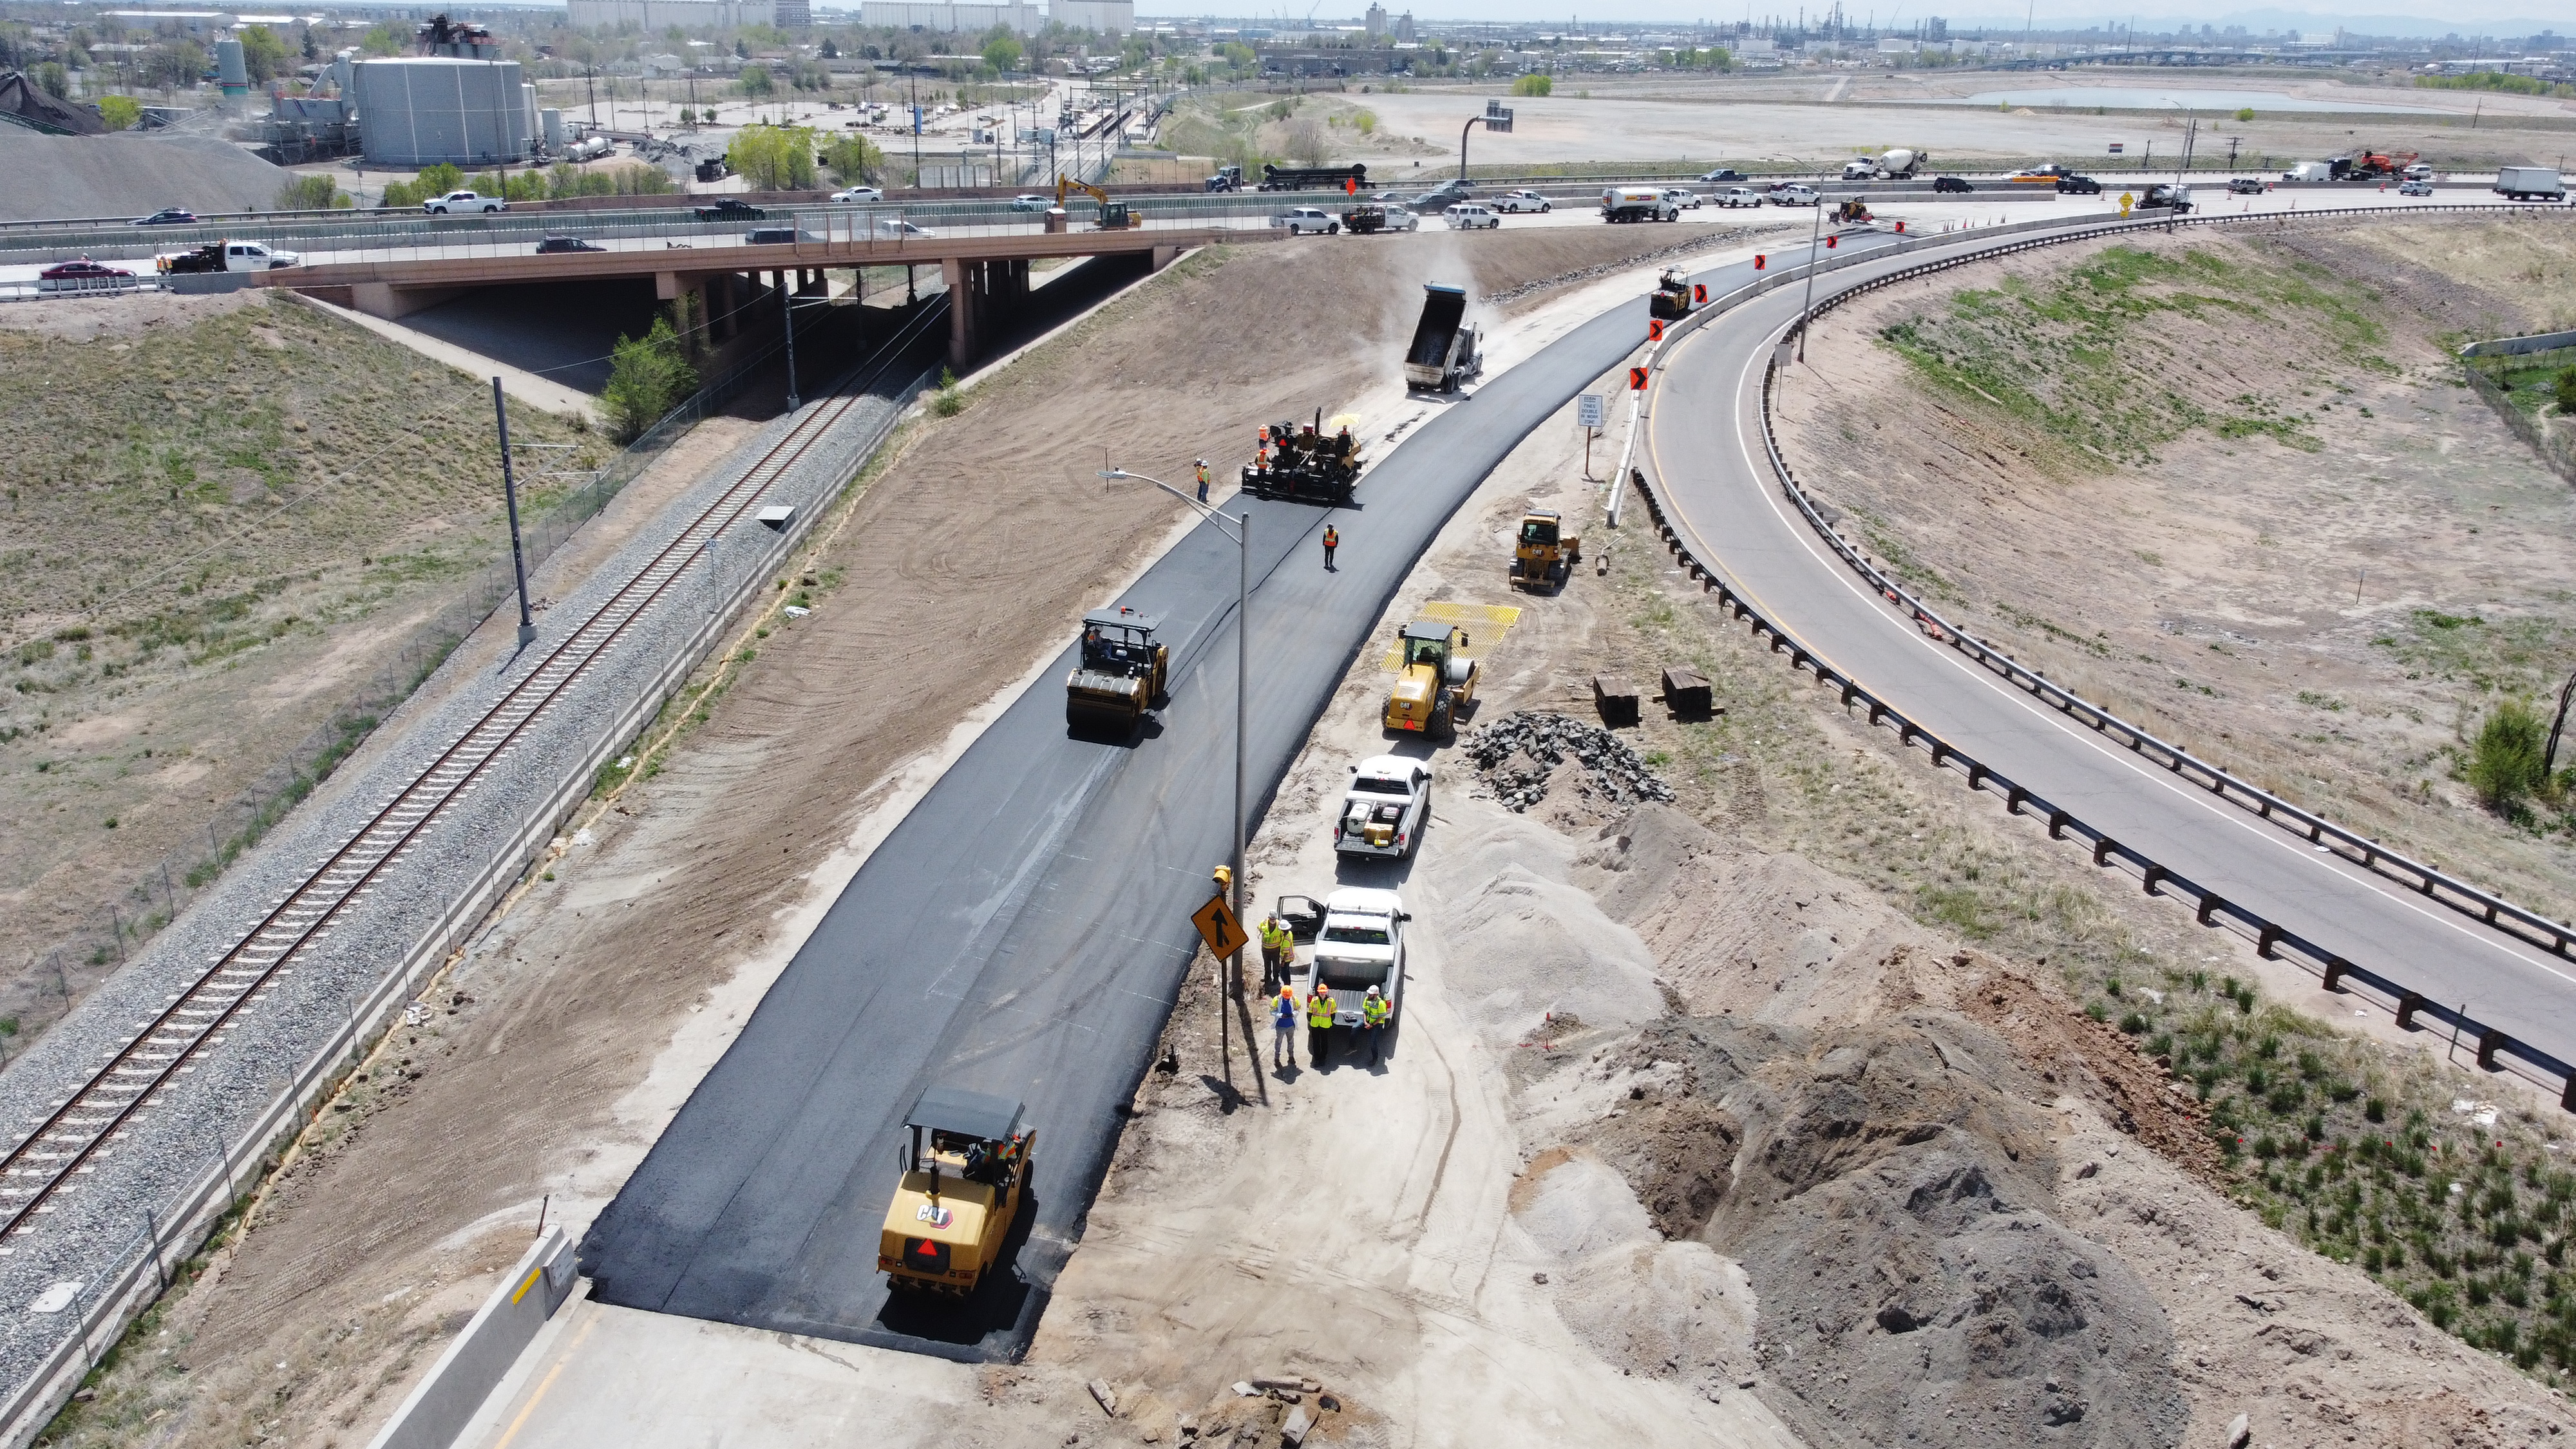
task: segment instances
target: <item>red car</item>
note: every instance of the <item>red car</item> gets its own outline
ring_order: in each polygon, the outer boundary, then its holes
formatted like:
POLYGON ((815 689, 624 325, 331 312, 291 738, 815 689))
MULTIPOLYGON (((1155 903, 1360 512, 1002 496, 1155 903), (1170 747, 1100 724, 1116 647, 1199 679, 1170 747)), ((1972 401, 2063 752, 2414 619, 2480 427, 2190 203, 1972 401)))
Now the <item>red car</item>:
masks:
POLYGON ((130 271, 101 264, 86 258, 82 258, 48 267, 40 272, 37 287, 39 291, 118 290, 134 286, 134 274, 130 271))

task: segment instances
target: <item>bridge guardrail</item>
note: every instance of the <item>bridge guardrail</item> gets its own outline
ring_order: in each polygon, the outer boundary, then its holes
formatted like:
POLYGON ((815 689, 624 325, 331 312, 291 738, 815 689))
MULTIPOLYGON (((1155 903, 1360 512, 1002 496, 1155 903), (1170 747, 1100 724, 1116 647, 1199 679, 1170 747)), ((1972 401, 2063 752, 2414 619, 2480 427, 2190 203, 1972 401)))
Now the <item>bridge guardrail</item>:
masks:
MULTIPOLYGON (((1936 766, 1959 769, 1972 787, 2004 795, 2008 813, 2045 818, 2052 840, 2072 832, 2091 845, 2095 865, 2134 868, 2147 894, 2188 894, 2200 925, 2224 925, 2251 940, 2266 959, 2295 955, 2333 992, 2366 985, 2405 1028, 2424 1017, 2445 1023, 2476 1043, 2478 1065, 2559 1090, 2562 1109, 2576 1113, 2576 1065, 2351 961, 2190 879, 2043 798, 1948 743, 1820 658, 1762 613, 1713 561, 1703 559, 1672 525, 1654 485, 1635 469, 1631 478, 1649 508, 1659 535, 1686 571, 1793 663, 1841 690, 1845 707, 1865 706, 1871 725, 1890 723, 1905 745, 1923 744, 1936 766)), ((2096 728, 2125 736, 2130 748, 2285 827, 2319 844, 2334 841, 2342 857, 2417 888, 2418 892, 2562 956, 2568 953, 2569 928, 2395 853, 2235 777, 2071 694, 1954 626, 1888 577, 1831 527, 1788 469, 1770 422, 1779 361, 1776 348, 1763 377, 1762 423, 1766 454, 1783 489, 1839 556, 1940 640, 2096 728)), ((2109 235, 2191 226, 2289 223, 2286 213, 2051 225, 2056 233, 1905 268, 1822 299, 1806 320, 1855 295, 1996 255, 2109 235)), ((1810 274, 1886 259, 1884 248, 1835 261, 1787 269, 1719 298, 1667 333, 1649 366, 1660 367, 1670 348, 1706 319, 1810 274)), ((2313 214, 2330 219, 2362 214, 2420 215, 2428 208, 2391 206, 2313 214)), ((2438 208, 2447 211, 2558 211, 2565 208, 2479 206, 2438 208)), ((1959 235, 1933 234, 1903 250, 1958 243, 1959 235)))

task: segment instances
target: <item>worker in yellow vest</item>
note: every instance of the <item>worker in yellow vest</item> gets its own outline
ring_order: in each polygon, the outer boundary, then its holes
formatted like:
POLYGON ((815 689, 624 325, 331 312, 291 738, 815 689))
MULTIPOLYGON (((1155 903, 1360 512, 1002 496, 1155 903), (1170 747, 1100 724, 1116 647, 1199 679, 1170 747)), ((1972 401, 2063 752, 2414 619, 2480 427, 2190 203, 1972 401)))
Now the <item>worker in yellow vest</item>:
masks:
POLYGON ((1263 955, 1264 987, 1267 991, 1274 983, 1285 980, 1294 963, 1294 939, 1292 930, 1274 910, 1259 926, 1259 935, 1263 955))
POLYGON ((1306 1009, 1310 1040, 1309 1051, 1311 1064, 1320 1070, 1326 1065, 1330 1030, 1334 1022, 1335 1003, 1331 991, 1321 983, 1320 976, 1307 998, 1306 1009))
POLYGON ((1371 1062, 1373 1066, 1381 1062, 1385 1028, 1391 1015, 1391 1007, 1378 986, 1373 985, 1368 988, 1362 1004, 1362 1027, 1371 1044, 1371 1062))

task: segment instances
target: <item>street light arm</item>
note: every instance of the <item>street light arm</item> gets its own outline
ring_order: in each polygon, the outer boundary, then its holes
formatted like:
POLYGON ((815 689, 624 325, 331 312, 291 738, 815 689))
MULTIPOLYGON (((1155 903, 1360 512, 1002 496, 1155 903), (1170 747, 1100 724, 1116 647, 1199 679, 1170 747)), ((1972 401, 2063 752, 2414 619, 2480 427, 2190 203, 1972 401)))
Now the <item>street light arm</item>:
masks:
POLYGON ((1098 471, 1098 476, 1109 481, 1143 481, 1154 485, 1195 509, 1205 518, 1217 523, 1226 534, 1240 542, 1240 531, 1229 516, 1180 489, 1158 479, 1136 474, 1118 467, 1098 471))

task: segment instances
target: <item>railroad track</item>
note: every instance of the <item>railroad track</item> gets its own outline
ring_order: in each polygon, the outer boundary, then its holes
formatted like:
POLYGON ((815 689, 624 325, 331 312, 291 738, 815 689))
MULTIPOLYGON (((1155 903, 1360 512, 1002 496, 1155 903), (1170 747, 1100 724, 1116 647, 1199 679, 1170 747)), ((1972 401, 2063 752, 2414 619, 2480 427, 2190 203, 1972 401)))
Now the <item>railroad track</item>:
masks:
POLYGON ((862 400, 893 364, 946 312, 942 302, 924 310, 837 383, 833 395, 800 420, 681 532, 567 635, 210 966, 69 1092, 62 1105, 0 1159, 0 1244, 36 1233, 77 1176, 90 1172, 165 1089, 224 1043, 225 1035, 449 809, 497 767, 516 742, 676 584, 714 538, 744 518, 756 501, 862 400))

